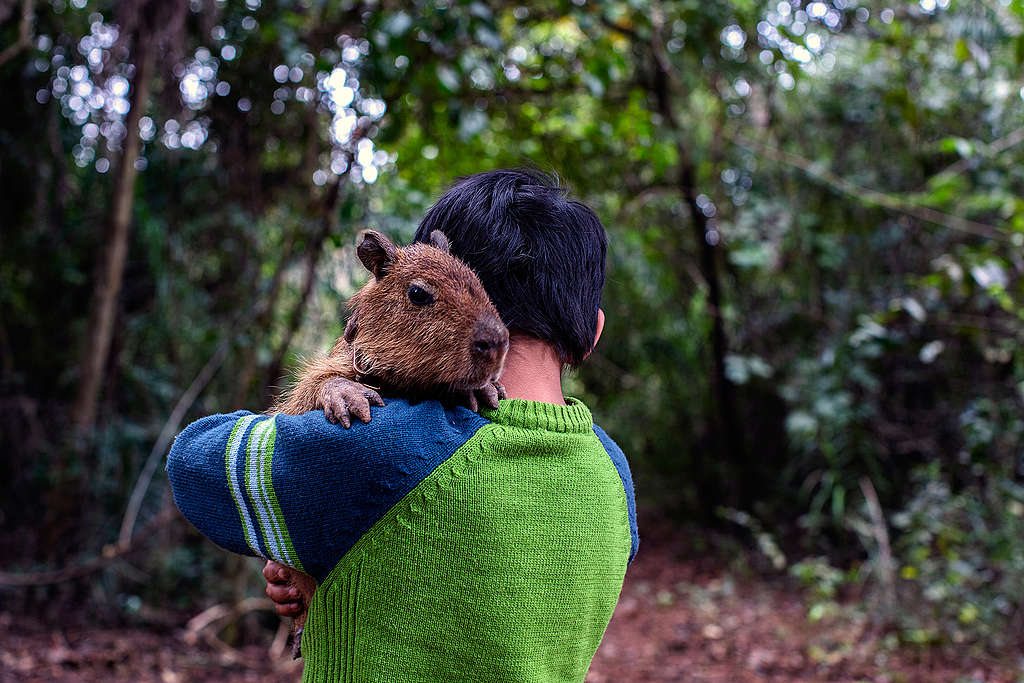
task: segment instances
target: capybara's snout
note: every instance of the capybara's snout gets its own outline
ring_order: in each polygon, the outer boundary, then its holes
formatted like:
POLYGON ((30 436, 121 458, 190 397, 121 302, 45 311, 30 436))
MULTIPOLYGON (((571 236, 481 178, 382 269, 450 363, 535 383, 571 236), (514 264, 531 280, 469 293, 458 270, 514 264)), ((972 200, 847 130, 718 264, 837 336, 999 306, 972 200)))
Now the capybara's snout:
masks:
POLYGON ((495 316, 488 314, 479 319, 474 326, 472 341, 472 351, 474 355, 482 360, 491 362, 500 365, 508 348, 509 338, 507 329, 495 316))

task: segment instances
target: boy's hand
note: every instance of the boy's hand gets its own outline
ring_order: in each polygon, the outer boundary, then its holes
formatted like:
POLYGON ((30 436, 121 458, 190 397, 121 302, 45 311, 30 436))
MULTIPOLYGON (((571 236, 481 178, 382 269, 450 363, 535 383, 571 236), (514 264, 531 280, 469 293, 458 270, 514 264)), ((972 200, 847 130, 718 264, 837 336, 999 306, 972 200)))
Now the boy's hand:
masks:
POLYGON ((268 561, 263 570, 263 574, 267 582, 266 594, 275 604, 275 609, 280 616, 287 617, 297 617, 304 614, 307 610, 316 587, 314 578, 274 561, 268 561))

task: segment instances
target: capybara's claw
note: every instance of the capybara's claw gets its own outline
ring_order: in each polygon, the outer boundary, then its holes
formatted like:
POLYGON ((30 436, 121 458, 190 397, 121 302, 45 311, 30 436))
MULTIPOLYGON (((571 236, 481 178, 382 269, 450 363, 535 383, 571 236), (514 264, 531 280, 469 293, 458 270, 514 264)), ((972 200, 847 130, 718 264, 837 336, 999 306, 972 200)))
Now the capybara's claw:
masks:
POLYGON ((369 408, 369 404, 366 398, 360 394, 360 396, 355 398, 348 403, 348 408, 351 415, 361 420, 364 424, 369 422, 371 419, 369 408))
POLYGON ((327 381, 321 390, 321 401, 324 406, 325 417, 332 423, 340 423, 346 428, 351 427, 351 417, 354 416, 364 423, 369 423, 371 420, 370 405, 385 406, 384 401, 377 392, 355 381, 340 377, 327 381))
POLYGON ((370 405, 382 407, 386 405, 384 401, 381 397, 378 392, 372 389, 364 387, 363 391, 363 395, 368 401, 370 405))
POLYGON ((326 419, 333 424, 342 424, 344 428, 349 428, 351 424, 349 409, 344 400, 333 396, 332 399, 325 404, 324 411, 326 419))
POLYGON ((498 400, 504 396, 504 388, 496 382, 492 382, 477 390, 476 393, 479 393, 484 403, 493 409, 498 409, 498 400))

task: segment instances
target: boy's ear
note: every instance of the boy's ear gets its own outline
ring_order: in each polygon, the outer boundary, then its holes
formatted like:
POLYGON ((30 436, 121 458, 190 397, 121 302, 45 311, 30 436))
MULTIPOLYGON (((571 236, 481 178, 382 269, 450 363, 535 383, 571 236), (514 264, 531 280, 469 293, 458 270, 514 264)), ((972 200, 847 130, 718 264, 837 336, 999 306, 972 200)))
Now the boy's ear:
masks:
POLYGON ((597 344, 602 334, 605 323, 605 314, 602 308, 598 308, 598 313, 596 329, 594 340, 591 349, 584 355, 584 359, 590 356, 597 344))
POLYGON ((450 243, 445 234, 438 230, 433 230, 430 235, 429 243, 433 246, 445 252, 450 252, 450 243))
POLYGON ((372 230, 368 230, 362 233, 361 240, 357 248, 357 255, 364 266, 378 279, 384 277, 390 269, 397 257, 398 247, 384 235, 372 230))
POLYGON ((357 312, 353 311, 348 320, 344 332, 343 337, 345 341, 351 344, 358 332, 357 312))

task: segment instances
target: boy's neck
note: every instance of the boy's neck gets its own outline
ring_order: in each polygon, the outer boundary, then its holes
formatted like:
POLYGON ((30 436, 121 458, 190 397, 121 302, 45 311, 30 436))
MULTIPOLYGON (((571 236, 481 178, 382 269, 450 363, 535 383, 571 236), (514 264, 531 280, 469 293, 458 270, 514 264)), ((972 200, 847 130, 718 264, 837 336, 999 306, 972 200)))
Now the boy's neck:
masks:
POLYGON ((550 344, 535 338, 516 334, 510 336, 510 344, 501 378, 509 398, 565 405, 561 384, 561 372, 562 366, 557 353, 550 344))

